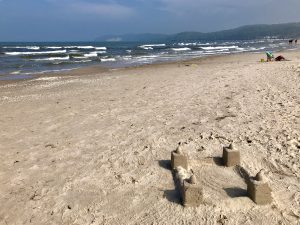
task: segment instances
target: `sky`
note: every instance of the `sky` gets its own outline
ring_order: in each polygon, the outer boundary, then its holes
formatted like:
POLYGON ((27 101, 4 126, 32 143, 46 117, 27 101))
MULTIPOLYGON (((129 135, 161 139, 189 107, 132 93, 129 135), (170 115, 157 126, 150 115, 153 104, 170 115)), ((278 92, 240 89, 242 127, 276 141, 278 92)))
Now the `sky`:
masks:
POLYGON ((291 22, 300 22, 300 0, 0 0, 0 41, 92 41, 99 36, 110 34, 145 33, 162 33, 169 34, 187 31, 194 31, 207 32, 233 28, 243 25, 254 24, 269 24, 291 22))

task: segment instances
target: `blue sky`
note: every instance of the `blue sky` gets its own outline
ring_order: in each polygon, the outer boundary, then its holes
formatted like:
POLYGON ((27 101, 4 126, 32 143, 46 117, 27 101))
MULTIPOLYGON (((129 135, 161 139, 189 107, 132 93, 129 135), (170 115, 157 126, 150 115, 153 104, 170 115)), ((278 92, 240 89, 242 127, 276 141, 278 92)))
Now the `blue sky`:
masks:
POLYGON ((4 0, 0 0, 0 41, 86 41, 93 40, 99 36, 109 34, 140 33, 148 32, 155 33, 173 33, 185 31, 200 31, 205 32, 231 28, 236 27, 241 25, 263 23, 279 23, 300 21, 300 0, 121 0, 4 0))

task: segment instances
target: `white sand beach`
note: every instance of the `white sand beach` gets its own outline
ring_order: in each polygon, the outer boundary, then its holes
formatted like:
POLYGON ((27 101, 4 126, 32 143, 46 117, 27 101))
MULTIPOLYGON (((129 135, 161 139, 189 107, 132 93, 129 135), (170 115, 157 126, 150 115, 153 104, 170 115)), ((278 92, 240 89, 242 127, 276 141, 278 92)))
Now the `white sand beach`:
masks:
POLYGON ((212 57, 188 61, 110 70, 85 69, 26 80, 0 83, 0 224, 75 224, 79 225, 96 224, 227 224, 257 224, 300 224, 300 51, 288 51, 280 53, 291 61, 263 63, 259 62, 263 54, 241 54, 212 57), (264 169, 272 191, 273 203, 265 206, 256 205, 245 193, 245 185, 234 172, 212 165, 200 163, 208 157, 221 157, 221 145, 226 145, 233 141, 241 153, 241 165, 254 176, 260 169, 264 169), (184 208, 181 204, 179 193, 175 190, 174 181, 169 167, 171 151, 175 150, 179 142, 183 142, 183 149, 187 153, 205 192, 203 205, 196 208, 184 208))

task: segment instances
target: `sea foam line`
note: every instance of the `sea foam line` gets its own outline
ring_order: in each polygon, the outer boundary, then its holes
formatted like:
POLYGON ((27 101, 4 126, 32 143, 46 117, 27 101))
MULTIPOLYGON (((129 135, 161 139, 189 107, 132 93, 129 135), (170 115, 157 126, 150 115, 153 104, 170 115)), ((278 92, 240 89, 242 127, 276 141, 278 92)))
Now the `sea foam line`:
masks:
POLYGON ((38 46, 6 46, 1 48, 10 49, 23 49, 36 50, 40 50, 40 47, 38 46))
POLYGON ((32 59, 35 61, 49 61, 64 60, 68 60, 71 58, 68 56, 64 57, 52 57, 41 59, 32 59))
POLYGON ((185 47, 187 48, 172 48, 173 51, 188 51, 192 49, 185 47))
POLYGON ((214 47, 211 46, 207 47, 200 47, 204 50, 210 50, 225 49, 235 49, 239 47, 237 46, 218 46, 214 47))
POLYGON ((57 51, 51 51, 35 52, 5 52, 6 55, 14 55, 12 56, 17 55, 36 55, 51 54, 57 54, 66 53, 66 50, 59 50, 57 51))

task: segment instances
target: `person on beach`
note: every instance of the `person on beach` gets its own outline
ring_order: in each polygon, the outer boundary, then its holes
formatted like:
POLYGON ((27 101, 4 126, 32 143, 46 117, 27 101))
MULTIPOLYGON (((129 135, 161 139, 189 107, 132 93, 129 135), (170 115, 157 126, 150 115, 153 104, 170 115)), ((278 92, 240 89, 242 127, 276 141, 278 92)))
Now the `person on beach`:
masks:
POLYGON ((280 55, 275 58, 272 52, 268 51, 267 53, 266 51, 267 58, 267 62, 270 62, 274 60, 277 61, 288 61, 281 55, 280 55))
POLYGON ((274 58, 274 56, 272 52, 268 51, 266 52, 267 58, 267 62, 269 62, 273 60, 274 58))

